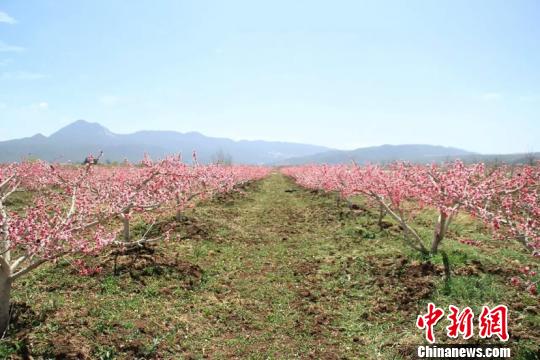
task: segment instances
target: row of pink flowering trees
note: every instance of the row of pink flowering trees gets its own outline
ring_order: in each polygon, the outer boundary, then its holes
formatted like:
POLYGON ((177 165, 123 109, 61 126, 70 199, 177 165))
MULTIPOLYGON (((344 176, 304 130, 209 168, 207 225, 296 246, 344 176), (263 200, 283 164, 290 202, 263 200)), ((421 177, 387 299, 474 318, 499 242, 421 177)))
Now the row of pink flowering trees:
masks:
POLYGON ((124 248, 139 246, 167 238, 167 233, 153 238, 148 237, 149 231, 134 239, 130 231, 130 221, 136 214, 152 225, 164 211, 175 211, 179 213, 197 198, 204 198, 216 193, 231 191, 236 185, 266 176, 269 170, 261 167, 238 166, 198 165, 189 166, 175 156, 156 162, 145 159, 138 165, 126 164, 116 167, 96 166, 91 163, 83 166, 64 166, 48 164, 44 162, 24 162, 0 166, 0 333, 4 333, 9 323, 10 294, 13 282, 43 264, 71 254, 97 254, 106 247, 117 246, 124 248), (9 208, 10 199, 20 190, 33 194, 31 204, 19 210, 9 208))
POLYGON ((459 211, 466 212, 478 218, 494 230, 496 236, 517 240, 537 256, 540 250, 540 165, 515 167, 503 166, 488 168, 482 164, 466 165, 459 161, 447 164, 426 166, 403 163, 397 163, 387 166, 371 165, 363 166, 351 165, 290 167, 282 169, 283 173, 294 178, 296 182, 305 187, 339 192, 343 198, 349 198, 355 195, 362 195, 400 224, 408 244, 415 249, 425 254, 436 253, 448 230, 449 226, 459 211), (413 219, 424 208, 437 209, 437 217, 432 237, 428 245, 411 224, 413 219))

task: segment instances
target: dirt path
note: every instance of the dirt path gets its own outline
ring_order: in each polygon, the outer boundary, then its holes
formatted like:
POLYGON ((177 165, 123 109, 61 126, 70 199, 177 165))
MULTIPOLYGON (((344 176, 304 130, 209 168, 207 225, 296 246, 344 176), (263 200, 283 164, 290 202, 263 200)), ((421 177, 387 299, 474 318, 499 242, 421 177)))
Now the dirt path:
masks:
POLYGON ((212 253, 213 271, 217 271, 206 286, 213 290, 219 289, 217 297, 220 304, 230 310, 224 324, 225 330, 212 340, 212 352, 226 356, 256 356, 260 354, 279 357, 296 356, 320 358, 339 358, 340 350, 337 344, 341 341, 339 332, 332 320, 335 307, 333 295, 324 289, 326 277, 321 272, 324 257, 336 252, 339 242, 336 238, 338 223, 336 211, 329 211, 328 205, 335 205, 333 200, 321 198, 297 187, 281 175, 274 175, 249 189, 243 197, 227 202, 222 206, 196 209, 196 214, 212 221, 219 245, 212 253))

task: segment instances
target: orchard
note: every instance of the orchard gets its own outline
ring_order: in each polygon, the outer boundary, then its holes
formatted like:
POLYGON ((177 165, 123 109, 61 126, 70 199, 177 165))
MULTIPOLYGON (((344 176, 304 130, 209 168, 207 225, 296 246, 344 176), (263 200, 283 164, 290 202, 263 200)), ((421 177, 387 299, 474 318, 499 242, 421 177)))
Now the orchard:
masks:
POLYGON ((448 164, 424 166, 404 163, 395 163, 385 167, 378 165, 359 166, 355 164, 350 166, 341 165, 331 166, 304 166, 283 168, 282 172, 307 188, 338 192, 343 198, 348 199, 356 195, 364 196, 377 205, 387 214, 401 225, 406 242, 413 248, 425 254, 436 254, 457 212, 465 212, 477 218, 491 228, 495 236, 508 241, 518 241, 535 256, 540 255, 540 166, 498 166, 490 169, 483 164, 466 165, 459 161, 448 164), (432 240, 422 239, 410 224, 411 220, 419 210, 428 207, 436 210, 438 214, 434 227, 432 240))
POLYGON ((49 164, 42 161, 15 163, 0 167, 0 294, 0 333, 4 333, 9 323, 10 295, 13 282, 46 262, 53 262, 62 257, 75 254, 91 255, 100 253, 107 247, 115 246, 125 248, 134 247, 167 239, 167 233, 151 239, 146 236, 161 213, 172 209, 178 213, 192 204, 197 197, 209 197, 216 193, 232 191, 236 185, 264 177, 268 172, 267 168, 244 166, 195 165, 191 166, 184 163, 176 156, 159 161, 153 161, 146 157, 140 164, 126 164, 116 167, 96 166, 92 160, 83 166, 49 164), (31 192, 32 203, 18 211, 11 211, 6 204, 13 194, 22 191, 31 192), (132 238, 130 231, 130 220, 136 214, 143 216, 150 228, 142 237, 132 238))
MULTIPOLYGON (((116 276, 116 271, 100 275, 85 263, 85 259, 102 259, 119 252, 134 252, 152 245, 166 252, 181 241, 175 229, 202 206, 205 221, 213 225, 212 235, 205 235, 203 240, 174 248, 176 257, 191 251, 190 260, 208 268, 209 285, 179 290, 166 300, 191 305, 187 308, 178 305, 177 314, 202 312, 194 321, 213 335, 222 324, 241 322, 242 326, 249 321, 236 314, 252 314, 252 296, 276 296, 271 306, 277 306, 277 320, 285 310, 309 323, 309 316, 314 316, 315 334, 323 327, 335 336, 335 327, 327 315, 317 314, 324 306, 330 314, 339 306, 343 314, 351 314, 350 324, 358 324, 358 310, 346 312, 356 301, 373 313, 398 303, 393 291, 406 301, 407 310, 421 308, 423 298, 406 299, 409 294, 431 294, 439 274, 429 263, 439 254, 444 254, 450 241, 484 251, 481 241, 461 237, 453 226, 466 216, 503 249, 516 247, 525 260, 523 264, 508 260, 511 274, 504 273, 504 284, 535 300, 537 283, 536 257, 540 254, 540 166, 465 164, 459 161, 445 164, 422 165, 399 162, 386 165, 309 165, 276 169, 269 167, 199 163, 195 157, 188 163, 176 155, 159 160, 145 159, 135 164, 126 162, 115 166, 99 165, 92 158, 84 165, 51 164, 39 160, 0 165, 0 331, 10 338, 11 301, 28 282, 18 280, 39 269, 61 273, 59 264, 66 261, 78 268, 80 275, 92 277, 93 291, 116 276), (397 232, 391 238, 363 233, 365 239, 378 238, 375 243, 360 245, 342 228, 349 226, 354 230, 358 221, 373 221, 381 232, 390 223, 397 232), (345 201, 352 210, 360 203, 370 209, 370 214, 353 213, 344 206, 345 201), (344 209, 353 216, 348 223, 340 222, 335 214, 344 209), (231 204, 211 201, 239 193, 243 194, 231 204), (419 268, 429 271, 425 277, 401 278, 419 268), (22 206, 14 206, 13 200, 22 194, 28 198, 22 206), (374 291, 375 306, 361 302, 371 297, 374 291), (372 282, 378 282, 383 295, 377 293, 372 282), (344 298, 341 306, 333 301, 335 296, 344 298), (385 244, 386 239, 406 245, 385 244), (199 306, 216 306, 210 311, 199 306), (382 261, 373 259, 391 254, 382 261), (237 303, 234 316, 229 311, 237 303), (323 293, 327 287, 332 295, 323 293)), ((167 298, 175 280, 162 279, 168 285, 159 288, 167 298)), ((305 339, 301 321, 288 330, 305 339)), ((397 306, 393 310, 396 316, 410 316, 397 306)), ((151 317, 154 310, 141 307, 137 310, 151 317)), ((155 318, 165 319, 167 314, 155 309, 155 318)), ((198 344, 199 339, 194 331, 192 342, 198 344)), ((119 298, 135 296, 120 292, 119 298)), ((380 330, 387 336, 387 323, 380 330)), ((314 335, 314 342, 327 341, 314 335)), ((241 327, 229 331, 251 331, 241 327)), ((370 324, 378 323, 367 314, 370 324)), ((187 328, 182 340, 192 331, 187 328)))

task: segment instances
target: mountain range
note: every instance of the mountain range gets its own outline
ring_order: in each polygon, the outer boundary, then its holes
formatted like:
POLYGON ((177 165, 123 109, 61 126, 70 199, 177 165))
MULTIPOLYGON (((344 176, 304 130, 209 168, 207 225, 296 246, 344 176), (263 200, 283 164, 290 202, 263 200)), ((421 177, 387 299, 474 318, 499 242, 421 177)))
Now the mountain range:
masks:
POLYGON ((38 158, 49 161, 68 162, 82 162, 87 155, 104 152, 103 159, 109 161, 140 161, 145 153, 154 158, 162 158, 171 154, 181 154, 191 160, 191 154, 195 149, 199 161, 206 163, 213 161, 218 157, 223 156, 229 158, 235 163, 258 164, 265 164, 277 162, 292 157, 298 157, 310 155, 330 150, 327 147, 283 142, 259 141, 235 141, 224 138, 208 137, 196 132, 183 133, 170 131, 141 131, 130 134, 116 134, 99 124, 78 120, 47 137, 40 134, 31 137, 0 142, 0 162, 18 161, 26 157, 38 158))
POLYGON ((246 140, 236 141, 225 138, 209 137, 196 132, 183 133, 171 131, 141 131, 129 134, 117 134, 110 131, 101 124, 78 120, 48 136, 38 134, 31 137, 0 142, 0 162, 10 162, 28 158, 38 158, 49 161, 60 162, 81 162, 90 154, 96 154, 103 150, 103 160, 109 162, 128 160, 134 162, 141 160, 145 153, 154 158, 162 158, 171 154, 183 154, 184 158, 189 158, 195 149, 199 161, 205 163, 223 160, 247 164, 288 165, 311 163, 342 163, 354 161, 361 164, 368 163, 385 163, 397 160, 426 163, 447 161, 459 158, 468 161, 490 161, 525 162, 540 158, 539 154, 483 155, 456 148, 431 145, 386 145, 362 148, 350 151, 331 149, 323 146, 295 143, 271 141, 250 141, 246 140))
POLYGON ((428 145, 420 145, 409 144, 405 145, 385 145, 355 149, 350 151, 338 150, 333 150, 311 155, 288 159, 283 162, 288 165, 311 163, 321 163, 334 164, 354 161, 359 164, 374 163, 385 163, 398 160, 423 163, 443 161, 449 159, 463 158, 475 155, 474 153, 457 148, 428 145))

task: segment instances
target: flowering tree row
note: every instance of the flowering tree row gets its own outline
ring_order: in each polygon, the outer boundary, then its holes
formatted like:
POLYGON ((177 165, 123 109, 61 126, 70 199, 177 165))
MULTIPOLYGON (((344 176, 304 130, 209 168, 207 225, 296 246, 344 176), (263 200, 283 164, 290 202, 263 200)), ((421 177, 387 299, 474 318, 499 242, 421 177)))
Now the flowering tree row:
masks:
POLYGON ((41 161, 17 163, 0 166, 0 333, 5 332, 9 319, 9 306, 11 287, 14 281, 46 262, 55 260, 68 254, 95 254, 109 246, 134 247, 168 238, 166 233, 154 238, 147 237, 153 225, 163 212, 172 210, 179 214, 196 199, 211 196, 216 193, 231 191, 236 185, 266 176, 269 170, 263 167, 186 164, 178 157, 172 157, 159 161, 153 161, 146 158, 139 164, 125 164, 117 167, 97 166, 91 161, 83 166, 65 166, 50 164, 41 161), (19 191, 31 192, 32 202, 17 212, 9 207, 10 200, 19 191), (136 213, 149 224, 148 231, 135 239, 130 232, 130 221, 136 213))
POLYGON ((372 165, 362 166, 352 165, 287 167, 281 170, 284 174, 294 178, 297 183, 307 188, 338 192, 344 199, 360 194, 399 223, 404 232, 406 241, 415 249, 424 253, 436 253, 448 230, 449 226, 459 211, 464 211, 478 218, 494 230, 494 234, 499 237, 515 239, 536 255, 540 253, 540 165, 515 167, 503 166, 488 168, 483 164, 466 165, 459 161, 447 164, 426 166, 403 163, 397 163, 387 166, 372 165), (412 219, 425 207, 436 209, 438 216, 430 243, 426 246, 425 241, 411 225, 412 219))

